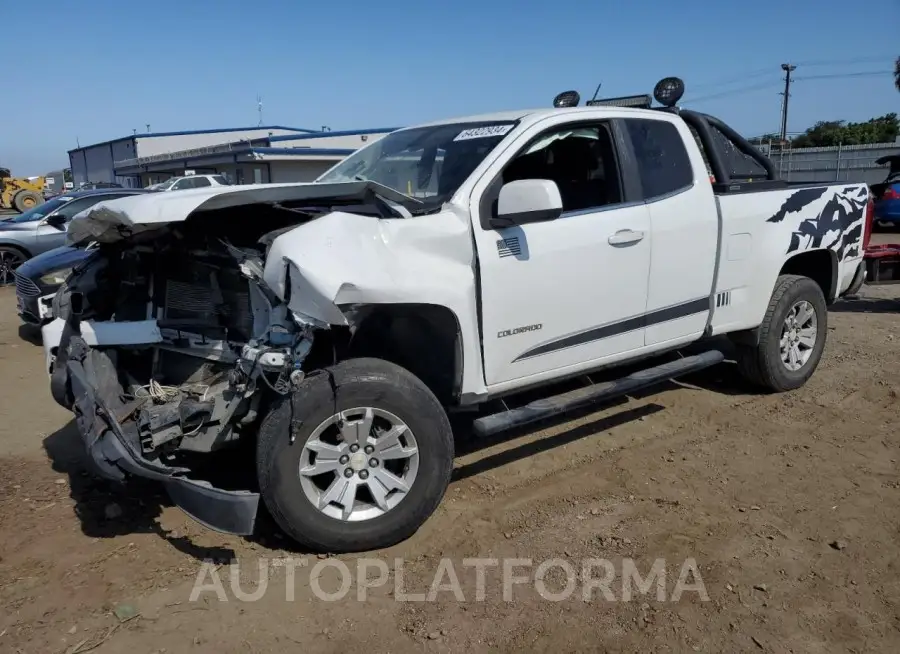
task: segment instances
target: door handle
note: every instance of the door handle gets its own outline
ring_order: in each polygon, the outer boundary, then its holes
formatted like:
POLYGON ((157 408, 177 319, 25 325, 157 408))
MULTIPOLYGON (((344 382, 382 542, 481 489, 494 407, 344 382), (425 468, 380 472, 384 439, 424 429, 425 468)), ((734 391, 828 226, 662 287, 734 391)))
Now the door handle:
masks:
POLYGON ((616 232, 607 239, 610 245, 630 245, 641 241, 644 237, 644 232, 627 229, 616 232))

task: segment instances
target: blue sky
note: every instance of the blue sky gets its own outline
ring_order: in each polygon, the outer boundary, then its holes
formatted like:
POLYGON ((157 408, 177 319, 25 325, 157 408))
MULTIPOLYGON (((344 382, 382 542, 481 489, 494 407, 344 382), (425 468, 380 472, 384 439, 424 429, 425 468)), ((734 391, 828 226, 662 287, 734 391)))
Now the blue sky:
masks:
POLYGON ((5 60, 0 107, 0 163, 20 175, 40 174, 67 164, 67 149, 130 134, 132 129, 166 131, 256 125, 256 94, 263 96, 264 123, 313 128, 328 124, 333 130, 406 125, 439 118, 508 109, 548 106, 556 93, 573 87, 589 98, 600 81, 605 96, 650 92, 659 78, 676 74, 686 81, 685 105, 715 113, 749 137, 779 128, 781 61, 798 62, 788 130, 800 131, 820 119, 862 120, 900 109, 900 98, 889 76, 803 79, 819 75, 891 70, 892 56, 899 55, 896 1, 770 0, 740 3, 702 1, 506 0, 301 2, 296 0, 156 0, 149 2, 98 0, 43 0, 39 2, 3 2, 3 25, 29 25, 23 30, 3 29, 0 45, 5 60))

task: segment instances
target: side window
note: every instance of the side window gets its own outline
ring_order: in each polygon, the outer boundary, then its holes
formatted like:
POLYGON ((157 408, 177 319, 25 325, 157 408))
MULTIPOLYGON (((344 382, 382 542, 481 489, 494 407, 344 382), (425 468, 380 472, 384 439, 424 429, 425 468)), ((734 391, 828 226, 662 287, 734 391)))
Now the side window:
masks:
POLYGON ((625 124, 634 149, 643 191, 643 199, 648 200, 685 189, 693 183, 693 169, 681 135, 676 126, 668 121, 646 119, 625 119, 625 124))
POLYGON ((710 130, 715 143, 714 147, 721 153, 724 165, 727 167, 729 176, 734 180, 767 179, 767 171, 757 160, 740 151, 731 139, 712 124, 710 130))
POLYGON ((193 188, 208 187, 212 185, 208 178, 204 177, 194 177, 194 183, 193 188))
POLYGON ((614 149, 612 135, 607 124, 594 125, 571 125, 544 133, 523 149, 508 165, 503 173, 503 183, 525 179, 547 179, 555 182, 560 190, 564 212, 581 211, 622 203, 622 187, 614 149))
POLYGON ((91 196, 89 197, 81 198, 73 201, 63 206, 56 214, 64 216, 67 222, 73 218, 78 213, 98 203, 103 200, 110 199, 111 196, 91 196))
POLYGON ((182 190, 192 188, 192 180, 188 177, 177 182, 173 185, 172 190, 182 190))

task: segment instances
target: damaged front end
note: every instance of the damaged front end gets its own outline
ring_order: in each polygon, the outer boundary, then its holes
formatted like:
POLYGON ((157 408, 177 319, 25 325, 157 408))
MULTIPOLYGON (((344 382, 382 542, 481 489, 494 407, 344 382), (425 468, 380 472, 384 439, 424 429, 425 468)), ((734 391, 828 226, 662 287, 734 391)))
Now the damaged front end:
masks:
POLYGON ((62 331, 51 376, 51 391, 57 402, 72 410, 97 474, 119 482, 132 474, 161 481, 176 504, 202 524, 222 532, 252 534, 260 496, 256 492, 222 489, 195 478, 185 461, 189 453, 208 453, 227 447, 255 429, 265 403, 277 394, 285 395, 304 378, 303 364, 312 347, 315 324, 294 314, 263 281, 266 241, 237 247, 222 236, 212 236, 206 231, 167 227, 151 234, 101 246, 99 254, 72 276, 55 304, 62 331))

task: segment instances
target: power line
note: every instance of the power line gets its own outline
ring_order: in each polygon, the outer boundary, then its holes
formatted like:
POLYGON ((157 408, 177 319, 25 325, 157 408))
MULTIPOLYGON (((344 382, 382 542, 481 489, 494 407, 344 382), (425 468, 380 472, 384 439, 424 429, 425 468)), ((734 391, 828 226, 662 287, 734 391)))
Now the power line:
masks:
MULTIPOLYGON (((723 98, 759 90, 778 87, 781 83, 773 80, 746 86, 727 90, 686 100, 683 104, 691 104, 704 101, 723 98)), ((894 74, 889 71, 861 71, 859 72, 813 75, 798 77, 792 77, 790 82, 824 79, 835 79, 874 76, 886 76, 894 74)))
POLYGON ((893 73, 889 71, 862 71, 860 72, 827 74, 807 76, 796 78, 796 81, 804 80, 827 79, 835 79, 857 77, 877 76, 888 75, 893 75, 893 73))
POLYGON ((683 104, 691 104, 704 101, 738 95, 757 90, 776 87, 781 84, 776 81, 768 81, 766 82, 739 88, 691 99, 683 104))
POLYGON ((761 69, 759 70, 747 72, 737 77, 721 78, 716 81, 712 81, 689 87, 693 90, 724 86, 765 76, 772 76, 774 72, 770 69, 761 69))
POLYGON ((861 57, 850 59, 827 60, 809 61, 800 61, 796 65, 809 67, 818 66, 838 66, 865 63, 892 62, 896 55, 885 54, 885 55, 861 57))
MULTIPOLYGON (((800 61, 794 65, 808 67, 833 66, 837 67, 847 65, 867 63, 886 63, 893 64, 896 55, 881 55, 843 59, 800 61)), ((721 78, 690 87, 693 91, 714 87, 725 86, 775 74, 771 67, 750 70, 725 78, 721 78)), ((852 76, 859 76, 855 72, 852 76)), ((812 76, 806 79, 814 78, 812 76)))

